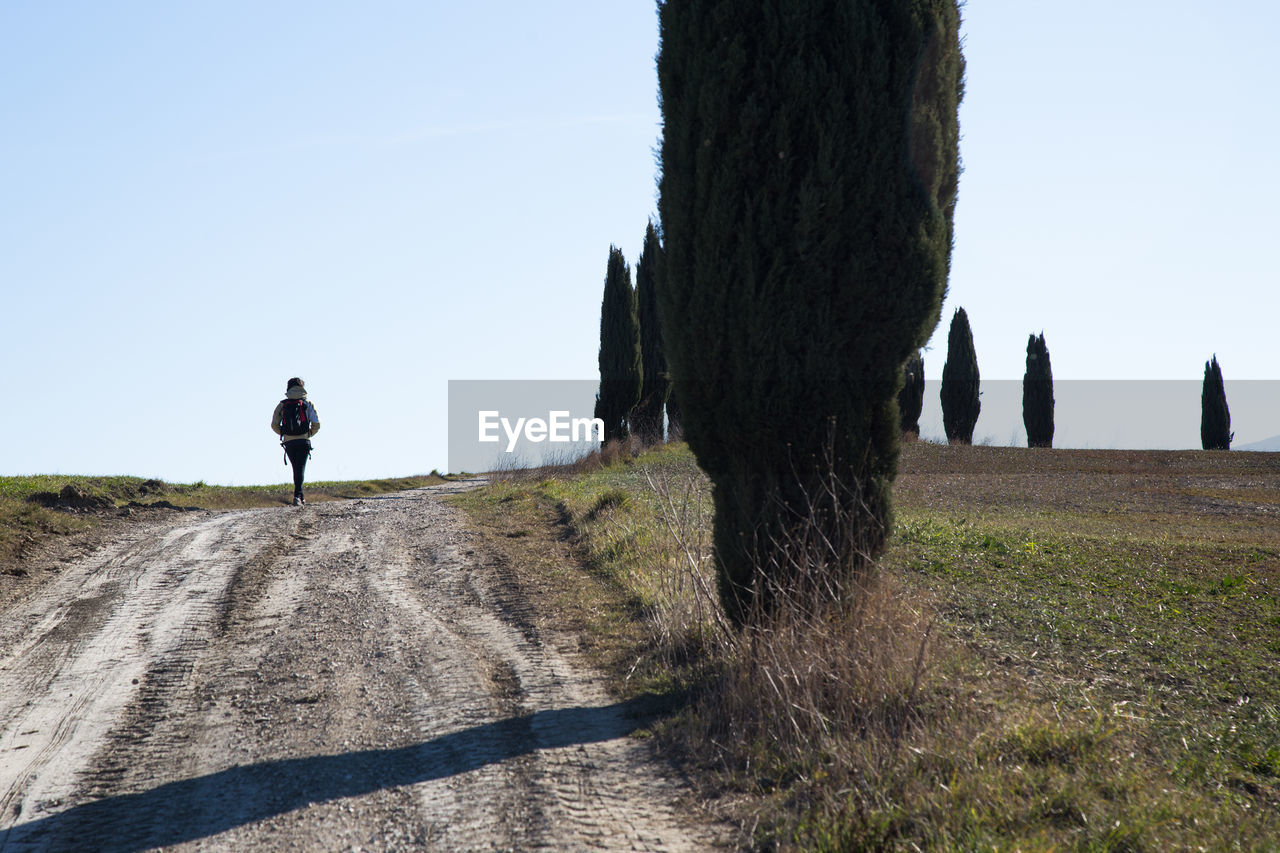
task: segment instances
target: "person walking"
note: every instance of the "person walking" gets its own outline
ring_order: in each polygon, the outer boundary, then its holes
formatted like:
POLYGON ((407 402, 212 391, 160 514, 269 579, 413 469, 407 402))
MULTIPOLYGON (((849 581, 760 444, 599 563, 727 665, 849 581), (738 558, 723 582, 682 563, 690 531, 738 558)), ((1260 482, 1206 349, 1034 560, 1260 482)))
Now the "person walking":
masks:
POLYGON ((275 407, 271 423, 272 430, 279 436, 288 461, 292 463, 294 479, 294 506, 305 505, 303 489, 305 467, 312 449, 310 438, 319 431, 320 423, 315 407, 308 399, 303 380, 294 376, 287 381, 286 398, 275 407))

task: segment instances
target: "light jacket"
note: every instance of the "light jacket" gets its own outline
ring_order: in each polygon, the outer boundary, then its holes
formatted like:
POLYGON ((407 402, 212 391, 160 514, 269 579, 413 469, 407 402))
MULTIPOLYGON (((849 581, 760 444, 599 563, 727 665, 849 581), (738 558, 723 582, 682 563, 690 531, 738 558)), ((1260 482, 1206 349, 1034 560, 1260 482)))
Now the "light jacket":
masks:
POLYGON ((313 405, 306 397, 305 389, 295 386, 287 390, 286 396, 288 400, 304 400, 306 404, 306 410, 310 430, 306 435, 286 436, 283 432, 283 412, 284 400, 277 404, 273 413, 271 424, 272 430, 286 443, 297 440, 308 439, 320 430, 320 421, 313 405))

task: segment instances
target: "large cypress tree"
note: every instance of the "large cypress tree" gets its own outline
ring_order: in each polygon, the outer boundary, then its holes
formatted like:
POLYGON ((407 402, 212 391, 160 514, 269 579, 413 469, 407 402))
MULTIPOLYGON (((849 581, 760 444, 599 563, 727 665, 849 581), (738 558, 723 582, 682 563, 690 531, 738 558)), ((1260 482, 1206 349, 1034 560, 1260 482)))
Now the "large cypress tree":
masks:
POLYGON ((980 378, 971 329, 966 313, 962 307, 956 310, 950 325, 948 337, 948 356, 944 365, 940 392, 945 434, 949 442, 971 444, 974 430, 980 411, 980 378))
POLYGON ((903 385, 899 395, 899 402, 901 429, 904 435, 908 434, 919 435, 919 419, 923 409, 925 378, 922 354, 917 350, 907 361, 903 369, 903 385))
POLYGON ((1222 373, 1215 354, 1210 362, 1206 362, 1202 390, 1202 415, 1201 430, 1202 448, 1206 450, 1228 450, 1233 437, 1230 427, 1230 419, 1222 373))
POLYGON ((664 339, 686 439, 714 486, 714 542, 723 606, 736 622, 774 609, 779 591, 808 583, 848 592, 882 549, 890 523, 890 492, 899 450, 898 390, 903 364, 935 328, 948 275, 959 162, 957 113, 963 74, 956 0, 660 0, 659 78, 663 123, 659 204, 666 250, 666 273, 659 296, 664 339), (809 538, 832 542, 836 555, 802 566, 790 558, 796 542, 809 538))
POLYGON ((1048 349, 1042 332, 1039 336, 1030 335, 1027 346, 1026 365, 1023 382, 1023 417, 1029 447, 1051 447, 1054 431, 1054 403, 1052 374, 1048 349))
POLYGON ((637 436, 646 443, 661 442, 663 435, 663 411, 670 389, 657 306, 657 292, 662 263, 662 247, 657 229, 651 220, 647 226, 641 255, 636 265, 636 286, 641 347, 643 383, 640 400, 634 412, 633 429, 637 436))
POLYGON ((642 380, 642 371, 637 296, 631 282, 631 273, 620 249, 610 246, 601 312, 599 363, 601 380, 595 408, 595 416, 603 420, 605 427, 604 440, 622 439, 628 435, 628 420, 634 406, 639 402, 642 380))

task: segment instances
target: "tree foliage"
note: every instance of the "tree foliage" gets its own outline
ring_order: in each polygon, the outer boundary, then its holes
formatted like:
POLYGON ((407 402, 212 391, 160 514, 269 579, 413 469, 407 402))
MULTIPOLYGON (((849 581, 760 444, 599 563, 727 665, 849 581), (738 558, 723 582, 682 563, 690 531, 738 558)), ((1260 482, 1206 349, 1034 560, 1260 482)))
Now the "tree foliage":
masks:
POLYGON ((980 377, 972 333, 966 312, 961 306, 953 315, 948 336, 948 356, 944 365, 940 392, 945 434, 949 442, 970 444, 980 412, 980 377))
POLYGON ((822 586, 849 591, 882 549, 890 522, 890 485, 896 474, 899 436, 897 397, 903 363, 935 329, 948 275, 959 163, 957 113, 963 74, 956 0, 667 0, 659 3, 661 41, 658 66, 663 123, 659 204, 666 250, 666 273, 659 295, 664 340, 686 439, 714 485, 714 542, 723 603, 733 620, 772 611, 776 592, 792 582, 782 550, 816 528, 839 552, 822 586))
POLYGON ((1051 447, 1054 431, 1054 407, 1053 384, 1049 353, 1043 332, 1038 336, 1030 334, 1027 346, 1026 367, 1023 380, 1023 417, 1029 447, 1051 447))
POLYGON ((1202 409, 1201 432, 1202 448, 1206 450, 1228 450, 1234 435, 1230 429, 1230 417, 1221 370, 1215 354, 1210 362, 1206 362, 1202 390, 1202 409))
POLYGON ((903 369, 903 383, 899 396, 899 402, 901 431, 905 434, 919 435, 919 419, 923 409, 925 380, 923 356, 918 350, 907 361, 903 369))
POLYGON ((663 437, 663 411, 670 389, 657 306, 657 293, 660 283, 662 264, 662 248, 658 231, 651 220, 647 226, 641 255, 635 267, 643 379, 640 400, 634 411, 633 429, 638 438, 647 443, 658 443, 663 437))
POLYGON ((604 441, 626 438, 632 409, 639 402, 642 380, 641 351, 637 297, 631 282, 631 273, 622 253, 617 247, 610 246, 601 312, 599 367, 601 380, 595 408, 595 416, 603 420, 605 428, 604 441))

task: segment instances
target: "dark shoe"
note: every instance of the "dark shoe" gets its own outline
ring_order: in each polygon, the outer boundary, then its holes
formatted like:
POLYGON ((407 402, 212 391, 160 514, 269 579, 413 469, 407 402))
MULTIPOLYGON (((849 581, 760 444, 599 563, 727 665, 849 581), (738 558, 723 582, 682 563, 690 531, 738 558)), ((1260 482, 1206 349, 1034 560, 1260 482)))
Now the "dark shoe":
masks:
POLYGON ((294 506, 301 506, 305 504, 303 496, 299 495, 295 495, 293 503, 294 506))

